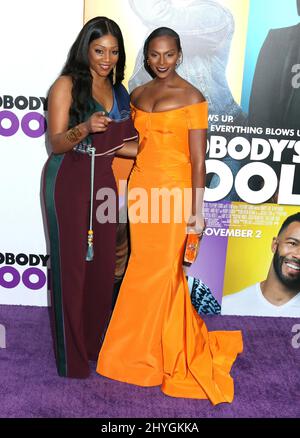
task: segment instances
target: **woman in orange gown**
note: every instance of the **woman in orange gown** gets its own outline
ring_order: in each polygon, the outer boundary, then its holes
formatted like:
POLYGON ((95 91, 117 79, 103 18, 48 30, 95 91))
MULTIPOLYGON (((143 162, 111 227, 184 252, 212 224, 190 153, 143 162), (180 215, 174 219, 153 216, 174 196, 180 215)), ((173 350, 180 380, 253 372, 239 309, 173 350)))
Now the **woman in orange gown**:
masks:
POLYGON ((234 392, 233 381, 230 375, 231 366, 243 347, 241 331, 226 332, 222 331, 208 332, 205 324, 192 306, 187 283, 182 266, 187 224, 183 219, 178 221, 178 213, 186 207, 171 202, 170 217, 169 221, 160 214, 155 218, 157 211, 153 211, 153 189, 174 190, 184 195, 186 189, 192 190, 190 201, 191 216, 187 223, 197 233, 203 232, 204 222, 201 211, 196 212, 197 198, 197 188, 203 191, 205 183, 205 158, 208 112, 207 103, 200 92, 176 74, 176 66, 182 55, 179 37, 176 32, 168 28, 159 28, 151 33, 144 45, 145 66, 154 79, 148 83, 135 89, 132 94, 132 107, 135 126, 139 133, 140 145, 135 165, 130 176, 128 201, 131 241, 131 253, 127 269, 116 304, 98 359, 97 372, 112 379, 142 386, 161 386, 162 391, 169 396, 208 399, 214 404, 232 401, 234 392), (149 201, 143 205, 134 198, 140 196, 140 201, 146 192, 149 201))

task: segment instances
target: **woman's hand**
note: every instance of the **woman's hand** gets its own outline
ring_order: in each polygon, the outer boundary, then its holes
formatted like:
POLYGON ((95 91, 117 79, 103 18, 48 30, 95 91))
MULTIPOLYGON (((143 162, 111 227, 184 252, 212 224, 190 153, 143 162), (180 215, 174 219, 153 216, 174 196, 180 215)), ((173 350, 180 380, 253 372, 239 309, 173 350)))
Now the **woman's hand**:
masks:
POLYGON ((88 120, 86 121, 86 125, 89 133, 103 132, 107 130, 109 123, 113 120, 106 116, 105 117, 105 112, 101 111, 100 112, 96 112, 92 114, 88 120))
POLYGON ((191 215, 188 222, 187 227, 187 232, 188 234, 193 233, 198 234, 198 235, 200 238, 203 234, 206 227, 206 224, 204 216, 200 214, 200 215, 195 216, 191 215))

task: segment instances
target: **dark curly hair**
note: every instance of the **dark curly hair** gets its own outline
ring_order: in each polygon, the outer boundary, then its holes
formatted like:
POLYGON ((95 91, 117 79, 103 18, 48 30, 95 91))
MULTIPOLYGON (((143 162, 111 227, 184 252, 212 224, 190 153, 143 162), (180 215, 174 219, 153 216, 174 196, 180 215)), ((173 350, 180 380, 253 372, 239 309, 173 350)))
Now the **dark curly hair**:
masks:
MULTIPOLYGON (((72 103, 70 109, 70 125, 82 122, 86 113, 92 110, 92 76, 90 72, 88 57, 88 51, 90 43, 94 40, 106 35, 110 34, 118 40, 119 56, 116 66, 116 84, 121 83, 124 78, 124 71, 126 58, 123 37, 120 28, 114 21, 106 17, 99 16, 89 20, 83 27, 72 46, 69 52, 66 63, 62 70, 61 75, 67 75, 71 77, 73 82, 72 95, 72 103)), ((110 72, 109 78, 113 84, 113 72, 110 72)))
POLYGON ((155 75, 149 66, 147 62, 148 53, 149 47, 150 42, 155 38, 157 37, 168 36, 174 38, 177 46, 178 51, 182 53, 180 38, 177 32, 176 33, 173 29, 166 27, 161 27, 156 29, 149 35, 145 41, 143 49, 144 63, 144 67, 145 69, 151 76, 154 79, 155 75))

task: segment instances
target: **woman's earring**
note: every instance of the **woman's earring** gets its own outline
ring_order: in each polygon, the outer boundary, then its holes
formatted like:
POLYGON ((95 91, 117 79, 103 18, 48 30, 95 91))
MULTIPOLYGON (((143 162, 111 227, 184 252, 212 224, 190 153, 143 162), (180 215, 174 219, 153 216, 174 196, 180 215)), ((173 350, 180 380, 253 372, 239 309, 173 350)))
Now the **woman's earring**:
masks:
POLYGON ((182 57, 180 56, 177 61, 176 64, 176 69, 182 62, 182 57))
POLYGON ((116 66, 114 66, 113 71, 113 84, 117 83, 116 82, 116 66))

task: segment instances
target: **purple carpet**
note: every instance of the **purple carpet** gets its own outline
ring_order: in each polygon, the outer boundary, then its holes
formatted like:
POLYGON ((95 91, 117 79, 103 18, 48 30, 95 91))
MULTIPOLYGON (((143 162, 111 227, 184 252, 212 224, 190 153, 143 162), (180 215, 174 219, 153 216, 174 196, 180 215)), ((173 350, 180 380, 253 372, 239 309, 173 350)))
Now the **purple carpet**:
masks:
POLYGON ((204 317, 209 330, 243 330, 244 352, 239 356, 232 369, 232 375, 235 381, 235 398, 232 404, 223 404, 213 407, 208 400, 176 399, 163 395, 158 387, 144 388, 109 380, 95 373, 95 363, 91 363, 92 372, 89 379, 83 380, 60 378, 56 374, 49 320, 49 310, 45 308, 1 305, 0 310, 0 323, 6 327, 6 349, 0 349, 0 417, 19 418, 74 418, 78 417, 121 418, 251 418, 259 417, 268 418, 300 417, 300 348, 292 348, 292 327, 300 322, 300 318, 275 318, 214 316, 204 317))

